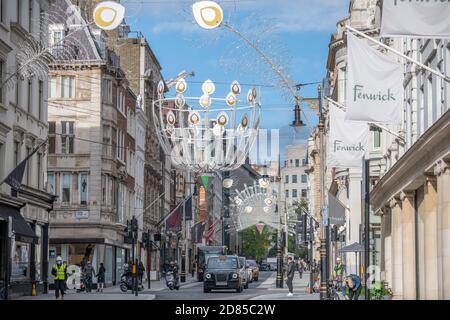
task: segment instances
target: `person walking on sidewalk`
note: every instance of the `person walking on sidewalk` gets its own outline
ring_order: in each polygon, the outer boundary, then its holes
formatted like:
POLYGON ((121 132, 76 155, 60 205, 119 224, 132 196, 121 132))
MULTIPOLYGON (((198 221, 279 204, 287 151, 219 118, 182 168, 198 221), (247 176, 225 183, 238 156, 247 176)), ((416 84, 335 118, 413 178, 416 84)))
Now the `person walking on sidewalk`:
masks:
POLYGON ((143 262, 141 261, 143 260, 139 261, 138 269, 138 273, 139 281, 140 285, 142 285, 143 278, 145 273, 145 268, 143 262))
POLYGON ((304 266, 303 261, 304 260, 300 259, 298 261, 298 270, 300 278, 301 280, 303 276, 304 266))
POLYGON ((103 263, 100 263, 100 267, 98 272, 97 275, 97 292, 99 292, 103 293, 104 288, 105 284, 105 276, 106 270, 103 263))
POLYGON ((288 297, 292 297, 293 295, 293 281, 295 274, 296 267, 292 257, 289 257, 288 260, 287 280, 286 282, 289 289, 288 297))
POLYGON ((95 277, 95 272, 92 265, 90 261, 88 261, 84 271, 84 276, 86 284, 86 293, 90 293, 92 289, 93 277, 95 277))
POLYGON ((61 257, 57 257, 56 262, 53 266, 51 272, 54 278, 55 289, 55 293, 56 299, 59 299, 60 293, 61 295, 61 300, 64 300, 65 291, 65 287, 67 276, 67 267, 63 262, 61 257))

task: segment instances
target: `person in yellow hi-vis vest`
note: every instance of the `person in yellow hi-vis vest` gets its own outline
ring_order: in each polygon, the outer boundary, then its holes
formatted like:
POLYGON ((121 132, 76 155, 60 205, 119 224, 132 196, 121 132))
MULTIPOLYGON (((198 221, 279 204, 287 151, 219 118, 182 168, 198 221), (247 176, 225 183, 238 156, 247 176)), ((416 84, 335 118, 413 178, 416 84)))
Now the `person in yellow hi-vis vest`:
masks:
POLYGON ((61 300, 64 300, 65 288, 65 284, 67 277, 67 267, 63 262, 62 258, 61 257, 57 257, 56 262, 57 263, 53 265, 51 272, 54 278, 55 289, 55 293, 56 299, 60 299, 59 298, 61 292, 61 300))

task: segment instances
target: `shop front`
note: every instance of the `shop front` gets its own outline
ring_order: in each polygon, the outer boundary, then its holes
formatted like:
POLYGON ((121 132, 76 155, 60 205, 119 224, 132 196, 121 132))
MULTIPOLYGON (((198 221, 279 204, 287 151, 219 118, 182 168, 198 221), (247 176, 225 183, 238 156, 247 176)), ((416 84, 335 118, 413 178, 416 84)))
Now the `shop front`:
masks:
MULTIPOLYGON (((127 262, 128 248, 120 247, 106 243, 104 239, 86 239, 82 240, 68 239, 51 239, 49 251, 49 269, 54 265, 58 256, 61 256, 68 267, 75 266, 81 271, 88 262, 91 262, 96 274, 102 262, 106 270, 105 277, 105 285, 110 286, 117 285, 120 281, 120 277, 124 270, 124 266, 127 262)), ((93 279, 94 287, 97 282, 96 278, 93 279)), ((54 283, 50 274, 49 282, 54 283)))

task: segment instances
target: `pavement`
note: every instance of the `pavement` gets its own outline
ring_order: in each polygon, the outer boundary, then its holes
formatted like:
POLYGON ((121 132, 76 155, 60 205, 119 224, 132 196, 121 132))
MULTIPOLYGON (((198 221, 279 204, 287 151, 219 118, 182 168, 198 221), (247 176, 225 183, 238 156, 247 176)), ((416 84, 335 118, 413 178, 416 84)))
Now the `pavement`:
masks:
MULTIPOLYGON (((307 294, 307 288, 309 277, 309 273, 304 273, 301 280, 297 273, 294 282, 294 297, 287 297, 288 290, 285 281, 283 289, 276 289, 276 272, 261 272, 259 281, 250 283, 249 288, 240 293, 233 291, 215 291, 208 293, 203 293, 203 282, 198 282, 196 278, 188 277, 185 283, 182 283, 179 291, 170 291, 166 286, 165 280, 156 281, 152 281, 150 290, 145 282, 145 289, 139 293, 137 297, 129 291, 123 294, 118 286, 106 288, 103 293, 97 293, 95 290, 90 293, 77 293, 73 291, 66 292, 65 300, 181 300, 266 300, 319 300, 319 294, 307 294)), ((54 291, 50 291, 49 294, 34 297, 28 296, 16 298, 18 300, 55 300, 54 291)))

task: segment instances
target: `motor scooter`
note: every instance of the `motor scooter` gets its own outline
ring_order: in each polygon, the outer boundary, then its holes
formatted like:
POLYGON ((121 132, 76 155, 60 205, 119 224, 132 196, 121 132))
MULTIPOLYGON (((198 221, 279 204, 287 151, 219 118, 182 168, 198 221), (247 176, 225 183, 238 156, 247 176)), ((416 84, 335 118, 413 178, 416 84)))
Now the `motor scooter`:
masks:
POLYGON ((172 292, 175 288, 175 290, 179 290, 180 286, 179 287, 178 279, 172 271, 168 271, 165 276, 167 288, 168 287, 172 292))

